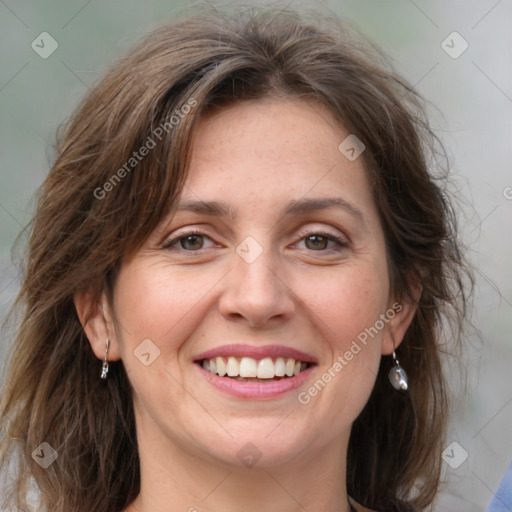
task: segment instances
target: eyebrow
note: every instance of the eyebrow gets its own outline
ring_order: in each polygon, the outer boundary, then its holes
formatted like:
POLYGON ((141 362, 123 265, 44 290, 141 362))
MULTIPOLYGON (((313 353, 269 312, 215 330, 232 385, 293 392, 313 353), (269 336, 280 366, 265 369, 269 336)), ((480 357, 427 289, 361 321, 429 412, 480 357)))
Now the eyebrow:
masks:
MULTIPOLYGON (((287 204, 284 210, 284 216, 291 215, 298 215, 310 212, 333 208, 342 208, 363 223, 366 221, 364 214, 360 210, 350 203, 343 199, 338 197, 332 197, 330 198, 304 198, 292 201, 287 204)), ((176 211, 188 211, 205 215, 224 217, 234 219, 237 212, 232 206, 224 202, 212 201, 208 202, 199 200, 187 200, 179 203, 176 211)))

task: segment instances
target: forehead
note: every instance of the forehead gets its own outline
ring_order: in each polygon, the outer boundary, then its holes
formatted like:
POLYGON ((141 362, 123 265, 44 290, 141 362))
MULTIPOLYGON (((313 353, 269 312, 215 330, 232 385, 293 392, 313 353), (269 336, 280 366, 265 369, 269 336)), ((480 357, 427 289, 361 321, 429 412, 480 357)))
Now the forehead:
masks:
MULTIPOLYGON (((241 208, 247 205, 247 199, 263 201, 267 204, 280 204, 287 198, 296 202, 307 197, 336 196, 347 204, 353 203, 356 195, 366 203, 373 202, 362 156, 351 161, 340 150, 340 144, 350 135, 325 105, 313 100, 285 97, 259 100, 243 101, 212 112, 200 120, 194 134, 190 164, 186 185, 182 193, 181 202, 201 202, 207 199, 239 204, 241 208), (339 193, 343 193, 347 197, 339 198, 339 193)), ((234 205, 228 213, 235 214, 234 205)))
POLYGON ((324 104, 311 98, 290 97, 269 97, 258 100, 246 100, 231 104, 208 113, 200 121, 195 133, 196 139, 201 139, 195 149, 198 156, 213 148, 217 153, 226 148, 230 151, 239 148, 247 156, 265 152, 270 158, 284 156, 289 160, 300 160, 304 155, 334 144, 334 150, 338 147, 338 138, 349 135, 347 131, 324 104))

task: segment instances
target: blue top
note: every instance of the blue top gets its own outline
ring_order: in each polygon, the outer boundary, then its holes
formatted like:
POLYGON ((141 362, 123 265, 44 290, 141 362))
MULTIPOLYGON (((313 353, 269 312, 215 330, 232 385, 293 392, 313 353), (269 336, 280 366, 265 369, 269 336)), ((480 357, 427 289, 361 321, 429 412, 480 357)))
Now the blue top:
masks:
POLYGON ((485 512, 510 512, 512 509, 512 462, 511 462, 496 492, 494 497, 485 512))

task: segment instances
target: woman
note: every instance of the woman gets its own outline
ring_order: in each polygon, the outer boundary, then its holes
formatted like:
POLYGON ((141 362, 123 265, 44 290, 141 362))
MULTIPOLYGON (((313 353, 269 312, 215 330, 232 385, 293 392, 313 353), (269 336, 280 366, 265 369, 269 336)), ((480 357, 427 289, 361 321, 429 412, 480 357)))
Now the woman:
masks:
POLYGON ((1 467, 6 468, 13 449, 17 463, 12 498, 24 508, 26 486, 33 476, 41 495, 41 510, 85 512, 96 511, 358 511, 424 510, 433 503, 438 488, 448 406, 442 355, 459 345, 467 297, 463 279, 468 274, 459 250, 451 206, 438 181, 443 172, 429 168, 435 139, 422 116, 421 103, 409 86, 382 65, 335 20, 307 21, 291 10, 259 12, 248 8, 241 14, 202 13, 155 31, 107 74, 76 111, 62 136, 52 170, 42 186, 28 246, 26 270, 17 305, 22 312, 2 401, 1 467), (453 327, 449 337, 442 337, 446 321, 453 327))

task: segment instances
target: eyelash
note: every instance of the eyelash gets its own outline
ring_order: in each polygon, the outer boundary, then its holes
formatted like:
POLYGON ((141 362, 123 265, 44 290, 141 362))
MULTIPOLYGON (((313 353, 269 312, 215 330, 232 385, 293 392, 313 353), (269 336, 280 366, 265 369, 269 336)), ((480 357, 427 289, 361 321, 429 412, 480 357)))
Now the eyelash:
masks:
MULTIPOLYGON (((341 251, 348 248, 348 242, 342 238, 320 230, 313 230, 311 231, 300 233, 300 242, 306 238, 313 235, 319 235, 328 239, 328 240, 336 243, 338 246, 330 249, 321 249, 317 251, 311 250, 311 252, 320 252, 341 251)), ((171 250, 173 245, 189 236, 202 236, 212 239, 207 233, 200 231, 191 231, 183 233, 167 242, 166 243, 163 248, 166 249, 171 250)), ((189 250, 180 248, 179 251, 194 253, 202 250, 203 249, 193 250, 189 250)))

